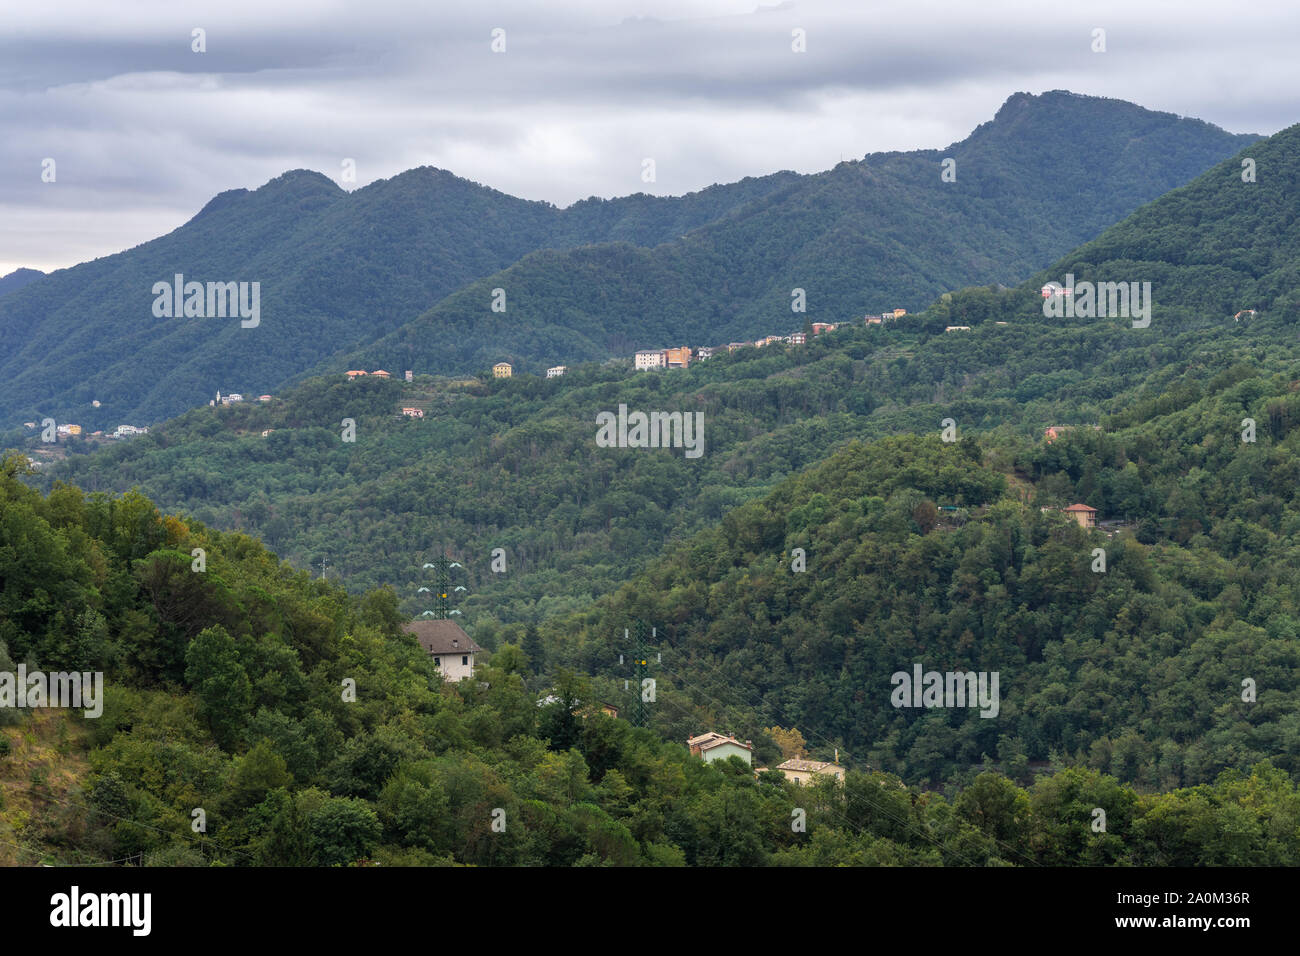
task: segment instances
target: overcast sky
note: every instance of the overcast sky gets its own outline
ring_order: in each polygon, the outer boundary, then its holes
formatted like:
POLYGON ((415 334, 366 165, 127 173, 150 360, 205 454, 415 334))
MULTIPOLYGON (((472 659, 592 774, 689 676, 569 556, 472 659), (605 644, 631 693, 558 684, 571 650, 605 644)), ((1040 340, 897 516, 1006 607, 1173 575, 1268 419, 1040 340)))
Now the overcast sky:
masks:
POLYGON ((521 197, 567 205, 578 199, 643 191, 669 196, 782 168, 811 173, 880 149, 943 148, 990 118, 1009 94, 1057 89, 1114 97, 1214 123, 1230 131, 1271 134, 1300 120, 1296 0, 1227 4, 1202 0, 1068 4, 998 0, 825 0, 759 5, 750 0, 464 0, 226 0, 190 3, 179 0, 0 0, 0 267, 0 276, 21 265, 51 270, 132 247, 178 227, 222 189, 257 186, 291 168, 317 169, 350 189, 418 165, 432 165, 521 197), (356 160, 356 184, 341 182, 344 158, 356 160), (642 159, 655 159, 656 182, 641 182, 642 159), (206 30, 206 53, 192 51, 194 28, 206 30), (791 50, 795 29, 806 31, 806 53, 791 50), (1105 29, 1105 53, 1093 53, 1095 28, 1105 29), (56 181, 42 182, 42 163, 54 159, 56 181), (492 33, 505 32, 505 52, 492 52, 492 33))

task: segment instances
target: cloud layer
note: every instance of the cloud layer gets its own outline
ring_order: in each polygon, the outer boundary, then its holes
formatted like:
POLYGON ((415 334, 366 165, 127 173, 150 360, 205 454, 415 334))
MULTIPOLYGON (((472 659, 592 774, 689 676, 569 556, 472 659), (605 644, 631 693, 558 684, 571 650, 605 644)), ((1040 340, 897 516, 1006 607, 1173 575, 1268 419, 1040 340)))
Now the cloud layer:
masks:
POLYGON ((1052 13, 1033 2, 815 2, 763 6, 726 0, 674 0, 652 4, 607 0, 412 5, 407 0, 250 2, 105 4, 79 0, 7 12, 0 44, 0 255, 0 275, 22 264, 49 270, 128 248, 178 227, 218 191, 256 187, 289 168, 313 168, 339 180, 344 159, 355 159, 358 185, 427 163, 518 196, 564 205, 591 195, 676 194, 779 169, 812 172, 876 150, 940 148, 965 136, 1014 92, 1068 89, 1209 120, 1233 132, 1272 133, 1300 119, 1292 8, 1284 1, 1234 8, 1199 0, 1152 12, 1123 1, 1052 13), (206 30, 206 53, 192 51, 193 29, 206 30), (56 161, 56 182, 42 182, 44 159, 56 161), (641 180, 645 158, 655 160, 656 182, 641 180), (793 52, 795 30, 804 30, 807 52, 793 52), (1097 28, 1105 30, 1105 53, 1092 51, 1097 28), (504 53, 491 49, 496 29, 504 30, 504 53))

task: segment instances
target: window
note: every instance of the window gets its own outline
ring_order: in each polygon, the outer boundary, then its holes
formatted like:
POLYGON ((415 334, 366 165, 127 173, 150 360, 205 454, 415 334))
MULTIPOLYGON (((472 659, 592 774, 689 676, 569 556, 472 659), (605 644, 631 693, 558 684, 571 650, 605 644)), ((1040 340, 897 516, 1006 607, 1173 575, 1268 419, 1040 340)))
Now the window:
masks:
POLYGON ((436 665, 440 666, 441 662, 439 657, 435 656, 434 660, 436 665))
POLYGON ((463 655, 462 658, 462 665, 466 665, 467 666, 469 662, 468 657, 467 655, 463 655))

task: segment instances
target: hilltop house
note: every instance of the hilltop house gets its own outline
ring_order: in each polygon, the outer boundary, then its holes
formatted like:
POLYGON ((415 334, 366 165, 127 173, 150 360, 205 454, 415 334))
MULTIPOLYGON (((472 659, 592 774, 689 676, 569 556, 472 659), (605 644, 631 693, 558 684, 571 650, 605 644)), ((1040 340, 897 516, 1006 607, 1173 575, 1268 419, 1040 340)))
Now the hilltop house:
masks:
POLYGON ((714 351, 713 347, 701 347, 696 350, 696 356, 697 360, 706 360, 712 356, 714 351))
POLYGON ((753 746, 751 741, 740 742, 732 736, 711 732, 690 738, 687 742, 691 755, 701 757, 707 764, 717 760, 724 760, 732 756, 739 756, 748 764, 752 765, 753 746))
POLYGON ((1071 515, 1081 527, 1086 529, 1094 527, 1096 522, 1097 509, 1091 507, 1085 504, 1074 504, 1063 509, 1065 513, 1071 515))
POLYGON ((418 643, 431 656, 447 681, 457 682, 473 675, 475 654, 483 651, 455 621, 442 619, 423 619, 402 624, 402 630, 415 636, 418 643))
POLYGON ((493 374, 495 378, 503 378, 512 377, 513 369, 511 363, 501 362, 493 365, 493 374))
POLYGON ((961 325, 953 325, 945 327, 945 332, 964 330, 968 331, 971 330, 971 326, 961 325))
POLYGON ((424 412, 422 408, 416 407, 403 407, 401 410, 403 416, 422 419, 424 416, 424 412))
POLYGON ((368 373, 363 370, 348 370, 345 374, 349 381, 353 380, 358 377, 367 375, 368 373))
POLYGON ((546 375, 547 378, 553 378, 563 376, 567 370, 567 366, 562 365, 547 368, 546 375))
POLYGON ((821 775, 831 775, 842 781, 845 774, 845 768, 837 763, 796 758, 791 758, 774 768, 796 783, 802 785, 821 775))

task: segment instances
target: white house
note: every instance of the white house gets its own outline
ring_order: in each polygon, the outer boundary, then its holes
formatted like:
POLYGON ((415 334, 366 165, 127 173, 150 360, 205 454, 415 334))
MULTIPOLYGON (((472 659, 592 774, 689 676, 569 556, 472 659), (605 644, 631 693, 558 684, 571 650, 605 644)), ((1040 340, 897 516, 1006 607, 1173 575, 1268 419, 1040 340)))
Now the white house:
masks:
POLYGON ((663 350, 643 350, 635 353, 635 368, 640 369, 659 368, 665 366, 665 356, 663 350))
POLYGON ((711 347, 701 347, 696 350, 696 356, 698 360, 706 360, 712 356, 714 349, 711 347))
POLYGON ((699 756, 708 764, 716 760, 724 760, 732 756, 739 756, 748 764, 752 765, 753 746, 751 741, 742 742, 731 736, 713 732, 689 738, 687 744, 692 755, 699 756))
POLYGON ((549 378, 559 377, 565 374, 567 367, 563 365, 548 368, 546 372, 546 377, 549 378))
POLYGON ((483 651, 456 622, 450 620, 426 619, 414 621, 401 625, 404 632, 414 635, 419 645, 429 653, 447 681, 457 682, 473 675, 475 654, 483 651))

